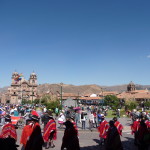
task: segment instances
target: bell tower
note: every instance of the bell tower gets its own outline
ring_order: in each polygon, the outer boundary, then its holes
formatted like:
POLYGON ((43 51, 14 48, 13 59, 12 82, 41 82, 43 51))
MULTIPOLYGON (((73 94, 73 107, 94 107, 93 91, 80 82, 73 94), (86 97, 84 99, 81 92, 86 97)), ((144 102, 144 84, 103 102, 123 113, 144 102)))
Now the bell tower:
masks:
POLYGON ((128 90, 126 91, 131 92, 136 90, 135 85, 132 81, 128 84, 127 89, 128 90))
POLYGON ((29 83, 31 85, 37 85, 37 76, 34 72, 30 74, 29 83))
POLYGON ((19 74, 17 72, 13 72, 12 75, 12 84, 16 84, 15 78, 17 78, 19 74))

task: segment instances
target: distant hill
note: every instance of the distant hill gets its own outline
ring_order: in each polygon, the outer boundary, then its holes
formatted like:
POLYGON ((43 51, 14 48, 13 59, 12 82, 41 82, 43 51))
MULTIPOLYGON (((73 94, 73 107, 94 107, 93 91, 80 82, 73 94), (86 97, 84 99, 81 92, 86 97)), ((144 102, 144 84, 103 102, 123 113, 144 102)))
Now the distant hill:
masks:
MULTIPOLYGON (((115 91, 122 92, 127 90, 127 84, 111 86, 100 86, 95 84, 89 85, 79 85, 81 86, 71 85, 63 84, 62 89, 64 93, 73 93, 79 95, 77 94, 82 95, 90 94, 94 93, 97 94, 101 92, 101 90, 106 91, 115 91)), ((38 91, 39 95, 41 93, 49 93, 47 92, 57 93, 57 90, 60 94, 60 88, 61 88, 59 84, 51 84, 45 83, 47 84, 40 84, 38 87, 38 91)), ((150 90, 150 85, 138 85, 137 83, 136 88, 137 90, 144 89, 148 88, 146 89, 150 90)), ((8 88, 9 87, 3 87, 5 88, 0 88, 0 93, 6 93, 8 88)))
MULTIPOLYGON (((82 86, 69 85, 63 84, 62 89, 63 92, 66 93, 73 93, 79 95, 77 94, 83 95, 88 94, 97 93, 97 94, 101 92, 101 87, 97 85, 80 85, 82 86)), ((58 84, 42 84, 38 86, 38 92, 40 93, 44 93, 52 91, 50 92, 55 93, 58 91, 60 94, 61 86, 58 84)))
POLYGON ((0 93, 6 93, 9 87, 7 85, 6 87, 0 88, 0 93))

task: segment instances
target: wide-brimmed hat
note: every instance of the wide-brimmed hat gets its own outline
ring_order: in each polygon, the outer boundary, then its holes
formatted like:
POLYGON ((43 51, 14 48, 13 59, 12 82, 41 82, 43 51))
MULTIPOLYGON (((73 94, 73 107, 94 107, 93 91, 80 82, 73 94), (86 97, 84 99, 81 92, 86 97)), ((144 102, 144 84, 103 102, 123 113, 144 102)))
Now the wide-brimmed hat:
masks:
POLYGON ((5 118, 5 119, 10 120, 11 120, 11 116, 10 115, 6 115, 5 118))
POLYGON ((63 124, 67 127, 65 128, 69 127, 73 127, 73 123, 68 120, 63 124))
POLYGON ((40 118, 38 116, 34 115, 32 115, 31 118, 31 120, 38 121, 39 121, 40 118))

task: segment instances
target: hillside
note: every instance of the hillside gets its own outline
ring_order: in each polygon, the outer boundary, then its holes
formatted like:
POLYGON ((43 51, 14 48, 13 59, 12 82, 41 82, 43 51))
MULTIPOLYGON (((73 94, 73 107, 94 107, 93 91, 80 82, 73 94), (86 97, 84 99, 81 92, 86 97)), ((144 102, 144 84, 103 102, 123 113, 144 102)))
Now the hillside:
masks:
MULTIPOLYGON (((119 92, 126 91, 127 87, 127 84, 122 85, 108 86, 100 86, 95 84, 89 85, 79 85, 81 86, 71 85, 63 84, 62 89, 63 92, 66 93, 73 93, 79 95, 77 94, 83 95, 90 94, 94 93, 97 94, 101 92, 101 90, 106 91, 117 91, 119 92)), ((39 94, 44 93, 46 93, 50 92, 55 93, 59 92, 60 93, 61 88, 60 84, 51 84, 45 83, 47 84, 42 84, 38 86, 38 92, 39 94)), ((138 85, 137 83, 136 88, 137 90, 144 89, 148 88, 146 89, 150 90, 150 85, 138 85)), ((5 88, 0 88, 0 93, 6 93, 8 88, 9 87, 3 87, 5 88)))

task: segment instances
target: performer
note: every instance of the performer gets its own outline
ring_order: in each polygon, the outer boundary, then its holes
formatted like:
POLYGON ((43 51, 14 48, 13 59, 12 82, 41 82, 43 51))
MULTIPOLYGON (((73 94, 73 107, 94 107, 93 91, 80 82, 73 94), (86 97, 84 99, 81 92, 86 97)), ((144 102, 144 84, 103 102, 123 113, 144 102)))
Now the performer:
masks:
POLYGON ((113 118, 114 124, 116 127, 118 131, 119 135, 123 136, 122 135, 123 126, 117 119, 117 117, 115 117, 113 118))
POLYGON ((98 128, 98 131, 101 133, 99 134, 100 140, 100 145, 104 145, 105 141, 105 140, 107 137, 107 133, 109 126, 108 122, 106 121, 104 115, 102 114, 101 118, 101 122, 98 128))
POLYGON ((11 116, 7 115, 5 118, 5 124, 2 129, 1 136, 2 138, 6 138, 10 137, 14 139, 16 142, 17 140, 17 135, 15 127, 11 122, 11 116))
POLYGON ((52 116, 50 117, 49 115, 49 119, 50 119, 46 125, 44 129, 44 132, 43 137, 45 144, 46 142, 46 147, 44 148, 48 149, 49 147, 54 148, 55 146, 53 142, 53 140, 56 140, 57 136, 56 138, 57 132, 56 127, 56 123, 52 116))
POLYGON ((77 130, 73 127, 73 122, 72 124, 69 120, 64 123, 64 124, 66 127, 62 141, 62 143, 61 150, 64 150, 65 147, 67 150, 80 150, 79 141, 77 134, 77 130))
POLYGON ((73 126, 77 132, 77 136, 78 134, 78 128, 76 124, 76 122, 75 122, 73 117, 70 117, 69 121, 73 124, 73 126))
POLYGON ((134 134, 134 144, 137 145, 137 132, 140 126, 140 121, 138 117, 136 119, 131 126, 131 130, 132 130, 131 134, 134 134))
POLYGON ((109 124, 110 126, 107 133, 106 146, 105 145, 106 149, 107 150, 123 150, 123 148, 121 142, 121 141, 118 130, 114 124, 114 121, 110 120, 112 121, 109 121, 109 124))
MULTIPOLYGON (((11 122, 11 117, 12 116, 9 115, 5 116, 5 124, 2 128, 2 129, 1 133, 0 138, 3 139, 3 140, 5 144, 5 146, 10 147, 7 149, 11 150, 10 149, 14 150, 12 149, 18 149, 15 147, 18 147, 18 145, 16 145, 17 137, 17 135, 15 127, 11 122)), ((2 147, 1 148, 2 150, 2 147)))
POLYGON ((25 146, 25 150, 42 150, 42 147, 44 143, 43 138, 41 133, 41 129, 39 123, 39 118, 35 115, 34 114, 31 118, 32 122, 31 121, 32 126, 31 124, 32 130, 30 132, 30 136, 26 138, 28 139, 25 146))
POLYGON ((28 141, 30 136, 31 136, 33 129, 34 126, 32 122, 32 119, 31 118, 27 120, 27 124, 28 123, 23 129, 20 141, 20 144, 22 144, 22 149, 20 150, 24 150, 26 146, 27 141, 28 141))
POLYGON ((148 149, 150 142, 150 131, 149 133, 146 123, 145 125, 145 120, 141 120, 140 124, 140 128, 139 126, 137 133, 137 137, 135 138, 137 138, 138 148, 140 150, 148 150, 148 149))

